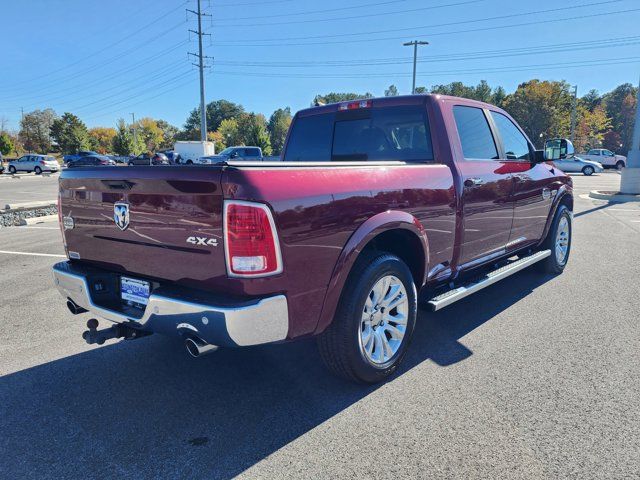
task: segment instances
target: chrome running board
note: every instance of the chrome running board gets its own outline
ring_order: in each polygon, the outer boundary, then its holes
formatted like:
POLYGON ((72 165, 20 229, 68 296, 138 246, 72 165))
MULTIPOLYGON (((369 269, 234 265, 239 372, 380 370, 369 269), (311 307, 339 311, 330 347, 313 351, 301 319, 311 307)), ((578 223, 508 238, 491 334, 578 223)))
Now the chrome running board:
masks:
POLYGON ((486 274, 479 278, 461 286, 443 293, 429 300, 427 303, 432 311, 437 311, 480 290, 493 284, 511 275, 516 273, 533 264, 545 259, 551 255, 551 250, 543 250, 519 259, 486 274))

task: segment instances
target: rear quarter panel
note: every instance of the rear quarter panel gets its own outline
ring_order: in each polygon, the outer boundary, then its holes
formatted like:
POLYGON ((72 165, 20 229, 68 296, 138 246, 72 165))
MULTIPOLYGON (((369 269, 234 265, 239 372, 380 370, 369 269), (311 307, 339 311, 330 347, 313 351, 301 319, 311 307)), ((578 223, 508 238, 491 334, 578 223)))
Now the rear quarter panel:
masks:
MULTIPOLYGON (((231 168, 226 170, 222 180, 224 198, 265 202, 272 208, 281 243, 284 271, 280 276, 239 281, 244 294, 251 295, 280 292, 286 294, 289 302, 290 318, 289 339, 316 332, 328 288, 345 247, 354 235, 361 237, 355 244, 359 246, 370 238, 369 232, 361 229, 367 220, 382 213, 389 213, 389 227, 397 225, 398 219, 416 218, 417 224, 413 227, 424 232, 430 253, 429 264, 444 262, 451 258, 455 232, 455 197, 451 170, 445 165, 427 164, 382 166, 328 166, 231 168)), ((333 316, 336 299, 326 303, 323 315, 333 316)), ((375 228, 384 230, 384 226, 376 224, 375 228)))

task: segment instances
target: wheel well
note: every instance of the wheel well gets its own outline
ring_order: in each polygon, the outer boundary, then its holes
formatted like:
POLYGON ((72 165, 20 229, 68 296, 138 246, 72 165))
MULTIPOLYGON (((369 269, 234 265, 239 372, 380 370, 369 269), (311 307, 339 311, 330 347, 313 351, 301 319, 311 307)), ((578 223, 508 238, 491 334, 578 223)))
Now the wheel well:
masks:
POLYGON ((573 211, 574 205, 573 195, 565 194, 561 199, 559 203, 559 205, 564 205, 571 211, 573 211))
POLYGON ((411 272, 417 288, 421 287, 423 283, 426 264, 425 254, 420 240, 417 235, 407 230, 396 229, 384 232, 373 238, 365 247, 362 252, 373 251, 381 251, 391 253, 403 260, 411 272))

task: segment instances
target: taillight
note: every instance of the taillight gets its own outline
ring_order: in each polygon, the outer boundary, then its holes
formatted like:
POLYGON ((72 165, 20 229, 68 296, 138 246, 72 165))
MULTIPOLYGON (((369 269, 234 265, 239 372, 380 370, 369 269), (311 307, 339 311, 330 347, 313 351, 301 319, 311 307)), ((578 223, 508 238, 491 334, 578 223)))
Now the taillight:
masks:
POLYGON ((271 212, 266 205, 257 203, 241 201, 225 201, 224 209, 225 255, 228 275, 232 277, 257 277, 277 274, 282 272, 282 261, 278 238, 271 212))
POLYGON ((39 163, 40 165, 45 166, 46 166, 46 162, 44 160, 40 160, 39 163))

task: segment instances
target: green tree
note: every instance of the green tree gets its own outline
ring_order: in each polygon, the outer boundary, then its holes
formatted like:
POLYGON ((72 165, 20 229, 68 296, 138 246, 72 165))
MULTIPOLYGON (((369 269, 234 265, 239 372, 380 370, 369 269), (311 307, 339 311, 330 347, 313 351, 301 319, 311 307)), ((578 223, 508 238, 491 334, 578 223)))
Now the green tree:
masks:
POLYGON ((427 94, 428 92, 427 88, 423 86, 417 86, 415 90, 415 94, 427 94))
POLYGON ((139 120, 136 125, 138 136, 141 140, 144 146, 144 150, 148 152, 154 152, 158 150, 164 139, 164 135, 163 131, 154 119, 146 117, 139 120))
POLYGON ((582 106, 578 106, 578 113, 579 121, 576 127, 575 143, 576 152, 585 151, 594 148, 600 147, 605 139, 605 135, 609 130, 612 124, 610 119, 607 115, 603 106, 598 106, 592 112, 582 106))
POLYGON ((218 129, 217 131, 213 132, 208 132, 207 137, 208 141, 214 142, 215 152, 219 152, 225 149, 227 146, 225 142, 225 139, 218 129))
POLYGON ((7 132, 2 132, 0 135, 0 153, 4 156, 9 155, 14 149, 14 145, 7 132))
POLYGON ((384 93, 385 97, 394 96, 398 96, 399 94, 398 90, 396 86, 392 84, 387 89, 386 88, 384 93))
POLYGON ((507 96, 506 92, 504 88, 500 86, 499 86, 494 89, 492 96, 491 103, 497 106, 502 108, 503 105, 507 97, 507 96))
POLYGON ((637 89, 632 84, 626 83, 617 87, 612 91, 603 96, 602 100, 605 105, 606 111, 612 122, 612 129, 620 135, 620 139, 621 147, 616 148, 617 152, 625 154, 629 151, 631 147, 634 124, 635 120, 636 98, 637 89))
POLYGON ((541 145, 545 139, 556 137, 565 137, 569 135, 571 113, 573 98, 569 85, 565 82, 532 80, 519 85, 515 92, 506 99, 504 107, 522 127, 532 141, 541 145))
POLYGON ((52 144, 51 137, 51 127, 54 121, 57 117, 55 111, 51 109, 35 110, 24 115, 20 123, 20 128, 19 137, 21 142, 28 151, 37 151, 43 153, 48 153, 51 149, 52 144))
POLYGON ((173 148, 176 140, 179 133, 179 129, 173 125, 170 124, 166 121, 161 119, 156 121, 157 125, 162 131, 163 135, 163 139, 161 143, 160 148, 173 148))
POLYGON ((220 135, 223 140, 224 146, 234 146, 242 144, 243 140, 240 134, 238 120, 234 118, 235 119, 226 119, 222 121, 217 131, 220 135))
MULTIPOLYGON (((214 131, 218 129, 223 120, 228 119, 236 118, 244 113, 244 109, 241 105, 222 99, 210 102, 206 107, 207 123, 207 131, 214 131)), ((195 108, 191 112, 184 126, 184 130, 200 130, 200 113, 199 108, 195 108)))
POLYGON ((62 153, 73 153, 79 150, 84 150, 90 148, 90 142, 87 128, 83 122, 74 114, 67 112, 60 118, 54 120, 51 126, 51 137, 57 144, 62 153))
POLYGON ((355 93, 340 93, 333 92, 323 95, 316 95, 313 100, 312 105, 321 104, 326 104, 337 103, 346 101, 364 99, 373 98, 372 94, 368 92, 363 94, 355 93))
POLYGON ((272 155, 272 149, 267 128, 267 122, 264 116, 260 114, 251 113, 241 116, 238 122, 239 131, 243 139, 245 145, 252 146, 256 146, 261 148, 264 155, 272 155))
POLYGON ((597 90, 593 89, 586 94, 581 98, 579 103, 590 112, 593 112, 596 108, 596 107, 600 106, 602 102, 602 98, 599 94, 597 90))
POLYGON ((278 109, 272 113, 268 123, 268 130, 272 149, 274 155, 281 155, 289 128, 292 121, 291 111, 289 107, 282 109, 278 109))
POLYGON ((126 156, 131 154, 136 155, 142 153, 144 149, 144 145, 139 136, 137 143, 134 139, 134 137, 131 126, 130 128, 123 119, 119 119, 116 128, 116 134, 113 139, 113 151, 118 155, 126 156))
POLYGON ((106 127, 97 127, 89 129, 88 134, 91 147, 90 148, 102 154, 106 154, 112 150, 114 137, 116 136, 116 131, 114 128, 106 127))

